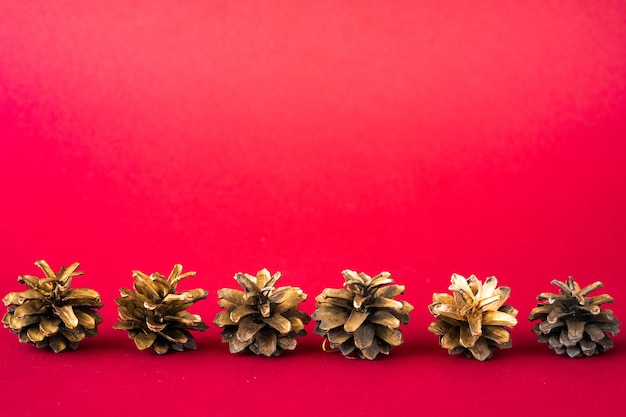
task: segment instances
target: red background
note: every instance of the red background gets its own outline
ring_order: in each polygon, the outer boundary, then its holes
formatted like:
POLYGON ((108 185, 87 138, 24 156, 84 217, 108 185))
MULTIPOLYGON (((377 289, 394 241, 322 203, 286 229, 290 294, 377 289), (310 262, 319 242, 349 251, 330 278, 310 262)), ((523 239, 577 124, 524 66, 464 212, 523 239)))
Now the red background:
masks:
POLYGON ((98 416, 117 412, 141 415, 370 415, 407 414, 522 415, 539 412, 616 415, 626 404, 623 380, 626 348, 621 334, 608 354, 586 359, 562 358, 537 342, 526 319, 539 292, 556 290, 549 281, 573 275, 583 286, 599 279, 614 298, 616 316, 626 319, 625 257, 626 103, 626 5, 619 1, 446 1, 302 1, 0 2, 0 120, 1 150, 0 295, 24 289, 16 280, 19 274, 40 274, 33 261, 45 258, 55 270, 79 260, 85 273, 73 283, 99 290, 105 303, 99 336, 84 341, 77 351, 58 354, 21 344, 7 329, 0 332, 1 415, 98 416), (309 296, 302 309, 312 314, 315 296, 326 287, 341 287, 341 269, 349 268, 374 274, 387 269, 407 290, 403 298, 417 307, 404 331, 405 343, 380 360, 370 362, 322 352, 311 322, 296 351, 274 358, 230 354, 212 321, 218 311, 216 290, 235 286, 234 272, 255 272, 263 267, 284 272, 281 284, 301 287, 309 296), (118 288, 132 286, 131 270, 168 273, 175 262, 199 273, 180 287, 205 287, 211 295, 193 308, 212 327, 196 336, 199 350, 162 356, 136 349, 124 332, 114 330, 118 288), (431 293, 446 291, 451 273, 495 275, 513 290, 510 301, 520 312, 512 348, 483 363, 447 354, 428 330, 431 293))

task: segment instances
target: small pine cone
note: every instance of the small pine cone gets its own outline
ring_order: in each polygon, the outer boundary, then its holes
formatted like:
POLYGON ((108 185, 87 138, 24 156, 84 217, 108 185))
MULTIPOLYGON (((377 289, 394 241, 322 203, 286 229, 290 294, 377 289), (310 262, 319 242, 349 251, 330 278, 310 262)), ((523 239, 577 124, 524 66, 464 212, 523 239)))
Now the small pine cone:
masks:
POLYGON ((382 272, 373 278, 364 273, 358 273, 346 269, 342 273, 345 280, 344 288, 336 289, 326 288, 316 299, 316 309, 312 317, 317 323, 315 332, 327 338, 332 348, 338 348, 344 356, 356 354, 361 358, 373 360, 380 353, 388 355, 392 347, 402 344, 402 333, 398 328, 400 324, 408 324, 409 314, 414 307, 406 301, 397 301, 392 298, 404 293, 405 287, 401 285, 393 285, 390 272, 382 272))
POLYGON ((537 296, 538 304, 530 313, 529 320, 541 320, 541 323, 535 324, 533 331, 539 335, 538 342, 547 343, 558 354, 566 354, 570 357, 590 356, 604 352, 614 346, 609 334, 615 336, 619 331, 618 327, 620 323, 611 310, 599 308, 603 303, 613 303, 613 298, 606 294, 590 297, 586 297, 590 293, 604 285, 600 282, 596 282, 582 289, 570 276, 568 282, 561 282, 555 279, 551 283, 561 288, 559 294, 549 293, 542 293, 537 296))
POLYGON ((18 334, 20 342, 33 344, 40 348, 47 346, 57 353, 67 348, 76 349, 83 338, 97 335, 97 327, 102 321, 101 315, 94 310, 103 306, 99 293, 94 290, 86 288, 71 289, 71 283, 74 276, 83 275, 75 270, 81 265, 77 262, 67 268, 62 267, 56 275, 44 260, 40 260, 35 263, 47 276, 41 279, 30 275, 19 276, 18 282, 26 285, 29 289, 22 292, 11 292, 2 299, 8 310, 2 320, 5 326, 10 328, 11 332, 18 334))
POLYGON ((467 280, 462 275, 452 274, 451 283, 448 289, 453 291, 453 295, 442 293, 433 293, 433 302, 429 307, 430 312, 434 315, 437 320, 429 325, 429 331, 440 336, 440 344, 452 354, 464 353, 467 357, 473 357, 481 361, 491 358, 495 348, 511 348, 510 331, 503 326, 512 327, 517 324, 516 316, 519 312, 510 305, 503 305, 510 295, 510 287, 497 287, 497 277, 488 277, 484 284, 472 274, 467 280))
POLYGON ((202 331, 208 328, 199 315, 191 314, 185 310, 198 301, 206 298, 209 292, 200 288, 176 293, 178 282, 187 277, 196 275, 195 271, 182 274, 182 265, 176 264, 167 279, 159 273, 153 273, 149 276, 139 271, 133 271, 134 285, 135 291, 124 288, 120 289, 121 297, 115 300, 118 305, 119 321, 113 327, 117 329, 128 331, 129 337, 133 339, 138 349, 143 350, 151 347, 159 354, 165 354, 170 348, 176 351, 182 351, 186 348, 191 349, 196 349, 196 344, 189 330, 195 330, 202 331))
POLYGON ((311 319, 307 314, 299 310, 299 304, 304 301, 307 297, 300 288, 287 286, 275 288, 275 286, 282 273, 276 272, 272 277, 267 269, 262 269, 255 277, 249 274, 237 273, 234 278, 245 291, 225 288, 218 291, 218 305, 226 310, 217 313, 214 322, 217 326, 224 329, 221 334, 223 343, 229 343, 229 349, 232 354, 248 350, 258 355, 277 356, 281 354, 283 350, 293 350, 297 346, 296 338, 306 334, 304 327, 311 319))

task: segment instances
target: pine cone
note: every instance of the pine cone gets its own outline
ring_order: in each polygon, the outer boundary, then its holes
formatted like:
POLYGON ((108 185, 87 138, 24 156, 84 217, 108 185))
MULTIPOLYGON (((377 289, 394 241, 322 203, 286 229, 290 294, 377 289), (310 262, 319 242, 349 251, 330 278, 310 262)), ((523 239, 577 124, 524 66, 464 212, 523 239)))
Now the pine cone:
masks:
POLYGON ((45 273, 46 277, 41 279, 29 275, 19 276, 18 282, 26 285, 29 289, 22 292, 12 292, 6 295, 3 299, 4 304, 9 307, 2 320, 5 326, 10 328, 11 332, 18 334, 20 342, 33 344, 40 348, 48 346, 57 353, 67 348, 76 349, 83 338, 97 335, 97 327, 102 321, 101 315, 94 310, 103 306, 99 293, 94 290, 86 288, 70 289, 73 277, 83 273, 76 271, 80 264, 76 262, 67 268, 62 267, 56 275, 44 260, 40 260, 35 263, 45 273))
POLYGON ((503 305, 510 295, 510 287, 497 287, 497 277, 488 277, 483 285, 473 274, 466 280, 462 275, 452 274, 451 283, 448 289, 453 291, 453 295, 442 293, 433 293, 433 302, 429 307, 430 312, 438 319, 429 325, 429 331, 440 336, 440 344, 452 354, 464 353, 467 357, 473 357, 481 361, 491 358, 495 348, 511 348, 510 332, 502 326, 512 327, 517 324, 516 316, 518 311, 510 305, 503 305))
POLYGON ((311 319, 307 314, 299 310, 299 304, 304 301, 307 297, 300 288, 287 286, 274 288, 282 273, 276 272, 271 278, 268 269, 262 269, 255 277, 249 274, 237 273, 234 278, 242 287, 244 291, 225 288, 218 291, 218 305, 226 310, 218 313, 214 321, 217 326, 224 329, 221 334, 223 343, 229 343, 230 352, 235 353, 248 350, 258 355, 277 356, 281 354, 283 350, 294 350, 297 343, 295 339, 306 334, 304 327, 311 319))
POLYGON ((332 348, 339 348, 344 356, 356 353, 359 357, 372 360, 380 353, 388 355, 391 348, 402 343, 402 333, 398 328, 400 324, 407 324, 409 320, 409 313, 413 310, 413 306, 407 302, 394 300, 397 295, 404 293, 405 287, 401 285, 394 285, 389 272, 382 272, 373 278, 364 273, 358 274, 354 271, 344 269, 342 273, 345 280, 344 288, 336 289, 325 289, 316 299, 316 309, 312 317, 318 323, 314 332, 327 338, 332 348))
POLYGON ((133 339, 138 349, 142 350, 151 347, 159 354, 164 354, 170 349, 183 352, 184 348, 196 349, 196 344, 189 330, 197 330, 202 331, 208 328, 199 315, 192 314, 186 311, 194 303, 207 297, 208 292, 200 288, 176 293, 178 281, 190 276, 195 276, 196 272, 189 272, 182 274, 182 265, 176 264, 167 279, 159 273, 153 273, 149 276, 139 271, 133 271, 134 285, 135 291, 124 288, 120 289, 121 297, 115 300, 118 305, 119 321, 113 327, 117 329, 128 331, 129 337, 133 339))
POLYGON ((582 289, 570 276, 568 282, 561 282, 555 279, 551 283, 561 288, 559 294, 549 293, 542 293, 537 296, 538 304, 530 313, 529 320, 541 320, 541 323, 535 324, 533 331, 539 335, 539 342, 546 343, 558 354, 566 354, 571 357, 589 356, 601 353, 613 347, 613 343, 608 334, 615 336, 619 331, 618 327, 620 323, 611 310, 599 308, 603 303, 613 303, 613 298, 607 294, 591 297, 586 297, 590 293, 604 285, 600 282, 596 282, 582 289))

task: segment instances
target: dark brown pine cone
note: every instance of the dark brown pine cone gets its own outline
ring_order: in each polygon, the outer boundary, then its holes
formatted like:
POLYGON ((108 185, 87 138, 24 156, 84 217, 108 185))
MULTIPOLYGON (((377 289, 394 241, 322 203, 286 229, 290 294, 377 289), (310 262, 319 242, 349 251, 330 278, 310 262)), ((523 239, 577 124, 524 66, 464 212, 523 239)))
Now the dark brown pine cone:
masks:
POLYGON ((613 298, 607 294, 591 297, 586 297, 590 293, 604 285, 600 282, 596 282, 581 289, 571 276, 566 283, 554 279, 551 283, 561 288, 559 294, 549 293, 542 293, 537 297, 538 305, 531 312, 529 319, 542 321, 534 326, 533 331, 539 335, 539 342, 546 343, 558 354, 566 354, 571 357, 589 356, 602 353, 614 346, 609 334, 615 336, 619 331, 618 327, 620 323, 611 310, 599 308, 604 304, 613 302, 613 298))

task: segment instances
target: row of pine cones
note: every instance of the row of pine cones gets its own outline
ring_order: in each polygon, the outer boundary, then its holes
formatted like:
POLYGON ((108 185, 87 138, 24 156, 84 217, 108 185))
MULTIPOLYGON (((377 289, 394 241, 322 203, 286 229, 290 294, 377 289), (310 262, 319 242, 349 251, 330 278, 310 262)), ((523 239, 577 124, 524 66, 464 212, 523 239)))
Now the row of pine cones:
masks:
MULTIPOLYGON (((254 276, 242 273, 234 275, 242 290, 225 288, 218 291, 220 311, 213 322, 222 329, 222 341, 229 344, 231 353, 248 351, 258 355, 277 356, 296 347, 296 338, 305 335, 305 326, 312 318, 316 322, 315 333, 324 336, 324 349, 340 351, 343 355, 373 359, 403 342, 399 325, 408 323, 412 305, 394 298, 404 293, 405 287, 394 283, 387 271, 373 277, 349 270, 343 271, 344 285, 340 289, 326 288, 316 299, 316 310, 310 318, 299 306, 307 297, 300 288, 276 285, 281 275, 278 271, 273 276, 264 268, 254 276)), ((48 346, 55 352, 77 348, 80 341, 96 334, 102 318, 96 310, 103 305, 98 293, 92 289, 71 287, 73 277, 81 274, 76 263, 55 273, 44 260, 36 262, 46 277, 20 276, 18 280, 29 288, 25 291, 8 293, 2 300, 9 308, 1 321, 23 342, 42 347, 48 346)), ((430 332, 440 336, 440 344, 452 354, 463 354, 481 361, 491 358, 496 348, 504 349, 511 346, 510 328, 517 324, 517 310, 506 303, 511 288, 497 286, 497 279, 489 276, 484 283, 473 275, 467 278, 454 273, 449 288, 453 294, 435 293, 429 309, 436 319, 429 327, 430 332)), ((135 270, 133 289, 122 288, 117 299, 119 319, 114 328, 127 331, 139 350, 151 348, 159 354, 197 348, 190 331, 208 328, 199 316, 186 311, 195 303, 207 297, 207 291, 201 288, 177 292, 178 283, 186 277, 195 276, 195 272, 182 273, 182 265, 175 265, 168 277, 155 273, 148 275, 135 270)), ((560 290, 558 294, 544 292, 538 296, 538 306, 532 310, 529 320, 541 320, 532 330, 557 353, 572 357, 598 354, 614 346, 609 335, 617 335, 619 322, 610 310, 599 307, 614 300, 609 295, 587 296, 603 285, 598 281, 582 289, 571 277, 567 282, 552 281, 560 290)))

